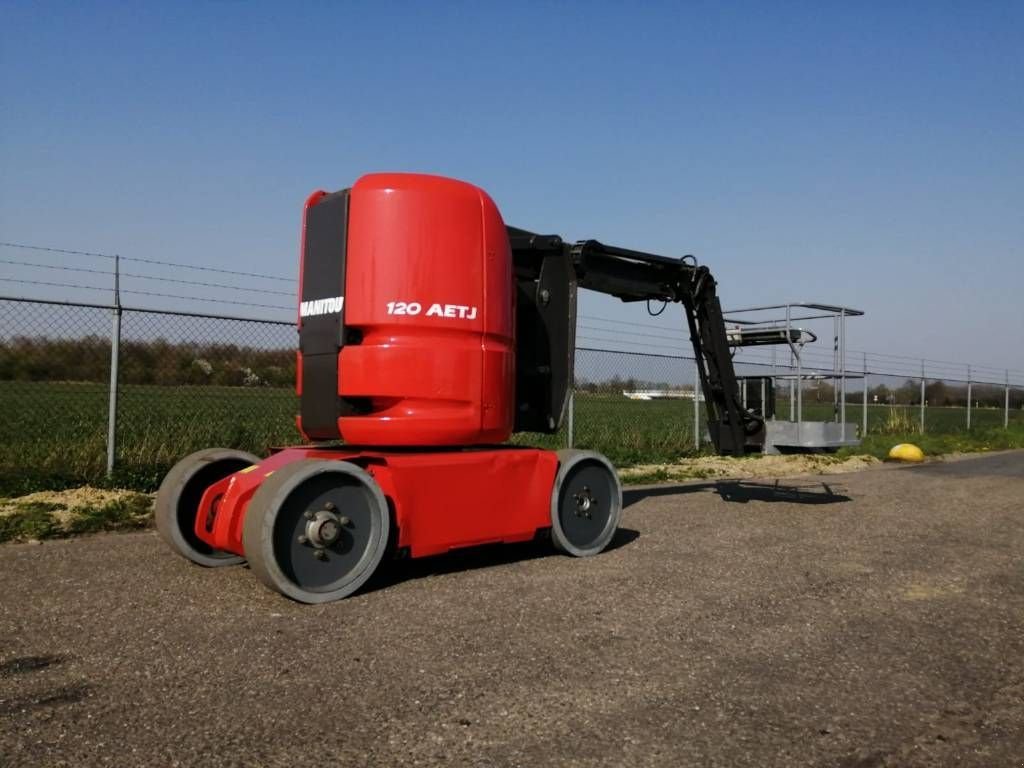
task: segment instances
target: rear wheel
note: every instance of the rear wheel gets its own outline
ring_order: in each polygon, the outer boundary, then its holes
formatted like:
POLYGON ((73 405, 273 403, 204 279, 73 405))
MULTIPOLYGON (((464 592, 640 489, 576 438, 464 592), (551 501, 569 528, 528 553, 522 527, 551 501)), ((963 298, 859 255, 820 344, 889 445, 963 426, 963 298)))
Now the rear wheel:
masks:
POLYGON ((259 458, 253 454, 238 450, 212 448, 193 453, 177 463, 165 477, 158 491, 155 504, 155 522, 159 534, 174 551, 193 562, 206 567, 214 567, 239 564, 244 561, 242 557, 210 547, 195 534, 195 519, 202 496, 211 485, 240 470, 260 462, 259 458))
POLYGON ((387 546, 390 524, 387 502, 380 488, 367 472, 348 461, 300 460, 280 468, 264 481, 250 502, 243 528, 243 546, 252 571, 267 586, 299 602, 321 603, 342 599, 359 589, 378 567, 387 546))
POLYGON ((618 528, 622 512, 622 493, 620 481, 612 464, 600 453, 581 450, 558 450, 559 466, 551 498, 552 540, 557 549, 566 554, 579 557, 594 555, 602 551, 610 542, 618 528))

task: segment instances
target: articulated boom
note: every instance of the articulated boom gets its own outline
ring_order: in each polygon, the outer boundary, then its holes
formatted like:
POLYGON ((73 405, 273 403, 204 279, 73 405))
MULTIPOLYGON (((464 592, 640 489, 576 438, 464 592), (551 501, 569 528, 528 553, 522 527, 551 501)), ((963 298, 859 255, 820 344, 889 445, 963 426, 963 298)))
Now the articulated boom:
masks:
MULTIPOLYGON (((531 328, 533 337, 519 336, 520 353, 517 359, 520 380, 537 377, 537 369, 555 370, 551 360, 539 358, 535 350, 525 349, 538 345, 571 351, 575 324, 575 289, 579 287, 615 296, 625 302, 656 301, 680 303, 684 308, 705 402, 709 434, 718 453, 737 455, 760 449, 764 438, 764 419, 742 405, 715 280, 706 266, 698 266, 692 257, 672 258, 603 244, 593 239, 567 244, 557 235, 540 235, 509 226, 508 230, 520 292, 520 312, 550 318, 540 328, 531 328), (554 289, 571 293, 551 306, 554 289), (559 285, 552 285, 551 273, 559 274, 559 285), (538 330, 546 334, 538 343, 538 330)), ((571 384, 572 356, 561 366, 567 374, 549 383, 557 402, 563 404, 571 384)), ((555 431, 561 419, 552 419, 548 429, 537 423, 527 427, 537 431, 555 431)))

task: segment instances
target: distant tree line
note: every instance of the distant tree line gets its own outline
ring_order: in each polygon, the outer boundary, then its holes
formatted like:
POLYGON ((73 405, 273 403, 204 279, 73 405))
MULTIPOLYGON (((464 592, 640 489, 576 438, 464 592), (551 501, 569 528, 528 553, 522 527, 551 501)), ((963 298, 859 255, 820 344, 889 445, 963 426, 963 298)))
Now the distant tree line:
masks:
MULTIPOLYGON (((669 390, 690 391, 693 387, 670 384, 664 381, 654 381, 616 375, 604 379, 577 379, 575 390, 592 394, 615 395, 638 390, 669 390)), ((897 387, 890 387, 884 384, 868 387, 868 403, 906 405, 921 405, 920 380, 909 379, 897 387)), ((934 380, 925 384, 925 404, 932 406, 965 407, 967 402, 967 384, 954 384, 939 380, 934 380)), ((977 407, 1004 407, 1005 387, 998 385, 973 383, 971 394, 973 405, 977 407)), ((830 381, 812 380, 804 383, 803 402, 834 402, 836 392, 835 385, 830 381)), ((1024 389, 1012 386, 1010 391, 1011 407, 1019 407, 1024 397, 1024 389)), ((863 390, 859 388, 853 390, 847 389, 846 399, 849 404, 861 404, 863 390)), ((776 387, 776 397, 786 401, 789 392, 788 383, 780 380, 776 387)))
MULTIPOLYGON (((251 386, 290 386, 294 383, 296 356, 294 349, 265 349, 222 343, 173 343, 163 339, 150 341, 122 340, 119 351, 119 381, 129 384, 251 386)), ((0 380, 104 382, 109 380, 110 339, 91 335, 74 339, 20 336, 0 342, 0 380)))
MULTIPOLYGON (((908 379, 901 385, 893 387, 882 384, 868 387, 868 403, 903 405, 921 405, 920 380, 908 379)), ((924 394, 925 403, 930 406, 949 407, 965 407, 967 402, 967 385, 963 383, 952 384, 941 380, 926 382, 924 394)), ((1005 386, 975 383, 971 387, 971 397, 974 407, 1003 407, 1005 398, 1005 386)), ((834 402, 835 388, 831 382, 819 381, 805 384, 803 401, 834 402)), ((862 401, 863 390, 859 388, 852 391, 847 388, 846 399, 848 404, 858 404, 862 401)), ((1024 389, 1011 387, 1010 394, 1011 404, 1019 403, 1024 396, 1024 389)), ((781 383, 777 390, 779 397, 788 398, 788 385, 781 383)))
MULTIPOLYGON (((965 407, 967 403, 968 386, 964 383, 951 384, 941 380, 934 380, 926 383, 924 391, 925 404, 929 406, 958 407, 965 407)), ((868 388, 869 402, 915 405, 921 405, 921 389, 919 380, 908 379, 898 387, 890 388, 883 385, 868 388)), ((971 385, 971 404, 978 407, 1003 407, 1006 393, 1005 386, 976 383, 971 385)), ((1011 387, 1010 393, 1011 403, 1018 402, 1024 394, 1024 390, 1011 387)), ((848 400, 857 400, 853 398, 848 395, 848 400)))
POLYGON ((651 390, 693 390, 690 386, 673 385, 664 381, 653 381, 640 379, 632 377, 622 377, 617 374, 607 379, 595 380, 577 377, 575 384, 576 391, 594 394, 616 394, 621 396, 623 392, 651 390))

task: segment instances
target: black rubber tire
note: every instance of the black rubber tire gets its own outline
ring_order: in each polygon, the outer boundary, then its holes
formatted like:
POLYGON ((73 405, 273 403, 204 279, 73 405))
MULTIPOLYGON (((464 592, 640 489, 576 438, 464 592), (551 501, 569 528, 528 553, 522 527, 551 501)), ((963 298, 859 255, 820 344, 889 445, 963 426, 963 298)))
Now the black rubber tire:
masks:
POLYGON ((570 449, 558 451, 559 467, 551 495, 551 541, 560 552, 577 557, 597 555, 608 546, 619 527, 623 508, 621 483, 613 465, 601 454, 591 451, 570 449), (590 488, 597 513, 583 518, 575 514, 569 499, 584 487, 590 488))
POLYGON ((261 461, 257 456, 240 450, 211 448, 191 454, 175 464, 165 477, 158 491, 155 503, 155 520, 157 531, 172 550, 194 563, 206 567, 218 567, 244 563, 243 557, 211 548, 196 536, 193 529, 199 501, 207 488, 231 474, 261 461))
POLYGON ((389 507, 381 489, 366 471, 349 462, 324 460, 300 460, 278 469, 261 484, 249 505, 243 527, 243 545, 251 570, 266 586, 298 602, 316 604, 340 600, 357 591, 376 570, 387 547, 390 530, 389 507), (305 511, 325 505, 329 501, 336 504, 339 514, 349 518, 349 524, 343 527, 343 536, 334 544, 324 549, 325 560, 315 559, 313 545, 299 540, 305 524, 302 516, 305 511))

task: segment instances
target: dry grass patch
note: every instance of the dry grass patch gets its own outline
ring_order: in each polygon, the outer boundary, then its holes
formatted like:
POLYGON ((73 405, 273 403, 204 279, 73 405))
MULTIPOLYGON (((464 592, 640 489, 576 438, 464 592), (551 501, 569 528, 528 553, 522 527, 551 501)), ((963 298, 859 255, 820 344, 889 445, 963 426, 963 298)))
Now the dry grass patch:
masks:
POLYGON ((62 537, 90 532, 133 529, 148 526, 152 521, 153 495, 130 491, 85 487, 58 491, 42 491, 15 498, 0 500, 0 541, 27 541, 62 537))
POLYGON ((664 464, 645 464, 620 470, 620 475, 625 483, 657 482, 701 478, 775 478, 809 474, 835 474, 859 471, 882 463, 877 459, 869 455, 844 457, 829 455, 762 455, 749 457, 706 456, 680 459, 675 462, 664 464))

